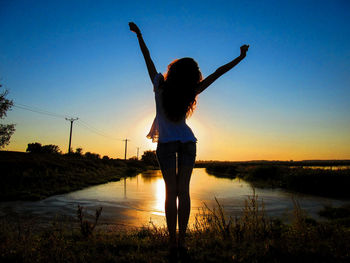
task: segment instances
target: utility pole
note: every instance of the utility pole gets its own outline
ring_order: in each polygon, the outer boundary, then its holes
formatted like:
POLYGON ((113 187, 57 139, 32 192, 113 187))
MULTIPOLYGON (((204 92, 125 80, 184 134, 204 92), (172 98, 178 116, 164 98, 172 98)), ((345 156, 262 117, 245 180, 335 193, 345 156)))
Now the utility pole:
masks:
POLYGON ((68 122, 69 120, 71 124, 70 127, 70 133, 69 142, 68 153, 72 152, 71 151, 71 144, 72 132, 73 122, 79 119, 77 118, 65 118, 68 122))
POLYGON ((127 142, 129 141, 131 141, 126 138, 126 139, 122 141, 125 141, 125 155, 124 159, 126 160, 127 152, 127 142))
POLYGON ((137 147, 137 160, 139 160, 139 147, 137 147))

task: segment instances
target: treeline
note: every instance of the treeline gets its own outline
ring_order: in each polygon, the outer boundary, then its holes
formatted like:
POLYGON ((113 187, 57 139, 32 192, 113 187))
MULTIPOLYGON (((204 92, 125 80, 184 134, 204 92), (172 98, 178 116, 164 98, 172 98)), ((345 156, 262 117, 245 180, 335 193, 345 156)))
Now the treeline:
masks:
MULTIPOLYGON (((33 143, 29 143, 27 147, 26 152, 33 154, 58 154, 62 155, 63 154, 59 147, 60 146, 50 144, 48 145, 43 145, 40 143, 37 142, 33 143)), ((108 157, 110 156, 104 155, 102 158, 101 155, 97 153, 87 152, 83 153, 83 149, 81 147, 77 147, 75 151, 71 149, 70 153, 66 153, 65 155, 74 156, 86 157, 90 159, 116 160, 122 160, 120 159, 115 159, 108 157)), ((148 151, 144 151, 143 155, 141 157, 141 161, 146 165, 152 166, 152 168, 158 168, 158 164, 156 154, 157 153, 153 150, 146 150, 148 151)), ((136 161, 139 159, 135 156, 132 157, 127 160, 132 161, 136 161)))
POLYGON ((41 149, 36 144, 35 146, 38 152, 20 152, 0 151, 0 178, 1 182, 0 189, 0 200, 37 200, 45 198, 52 195, 64 193, 80 189, 92 185, 104 183, 119 180, 124 177, 133 176, 142 171, 149 169, 149 165, 145 162, 132 159, 127 160, 113 159, 106 157, 100 158, 98 154, 89 153, 81 154, 76 153, 70 154, 59 154, 56 147, 48 147, 42 146, 41 149), (52 153, 48 149, 54 150, 52 153))
MULTIPOLYGON (((62 154, 62 152, 59 147, 60 146, 50 144, 48 145, 43 145, 40 143, 36 142, 34 143, 29 143, 27 147, 26 152, 36 154, 62 154)), ((101 159, 100 154, 96 153, 87 152, 83 155, 83 149, 79 147, 74 151, 72 149, 71 152, 66 154, 70 155, 83 156, 94 159, 101 159)), ((106 155, 102 157, 102 159, 106 160, 111 159, 106 155)))

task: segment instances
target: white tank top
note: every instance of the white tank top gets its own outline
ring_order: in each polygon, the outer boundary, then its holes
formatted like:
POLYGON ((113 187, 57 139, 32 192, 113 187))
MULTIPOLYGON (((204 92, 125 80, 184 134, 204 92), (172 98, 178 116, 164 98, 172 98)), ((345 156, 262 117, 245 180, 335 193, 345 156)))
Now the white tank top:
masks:
POLYGON ((165 114, 164 110, 162 106, 162 95, 163 90, 159 88, 160 81, 164 79, 163 75, 159 72, 155 77, 153 81, 153 85, 154 89, 156 106, 156 116, 154 120, 151 128, 146 138, 152 139, 152 142, 158 142, 163 143, 175 141, 188 142, 196 142, 197 140, 189 126, 186 123, 186 118, 184 118, 178 122, 174 122, 168 119, 165 114))

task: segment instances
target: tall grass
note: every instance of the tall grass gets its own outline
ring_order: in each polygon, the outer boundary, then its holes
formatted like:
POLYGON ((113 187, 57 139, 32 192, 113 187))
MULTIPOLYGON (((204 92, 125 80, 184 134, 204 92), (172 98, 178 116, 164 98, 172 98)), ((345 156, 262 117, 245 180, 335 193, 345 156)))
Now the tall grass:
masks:
MULTIPOLYGON (((230 217, 226 215, 224 207, 216 199, 216 205, 213 209, 205 205, 201 208, 195 220, 194 227, 189 230, 187 234, 190 262, 336 262, 350 262, 350 233, 349 228, 333 223, 320 223, 309 219, 305 213, 295 201, 294 218, 292 223, 288 225, 266 216, 263 202, 255 193, 247 199, 240 217, 230 217)), ((142 228, 131 230, 103 227, 96 227, 93 234, 86 235, 81 230, 78 219, 73 222, 54 222, 48 227, 35 231, 35 222, 16 222, 2 219, 0 225, 0 262, 134 262, 168 262, 167 254, 168 249, 167 245, 168 235, 166 228, 156 226, 151 222, 142 228)))
POLYGON ((230 217, 225 214, 224 209, 216 199, 217 205, 213 210, 207 207, 202 208, 195 222, 195 226, 191 234, 194 257, 198 262, 345 262, 350 259, 350 235, 349 228, 340 225, 327 222, 319 223, 309 218, 304 210, 302 210, 298 202, 294 200, 293 218, 292 223, 288 225, 283 223, 278 219, 272 219, 266 216, 263 200, 259 200, 255 192, 252 196, 248 197, 246 201, 240 217, 230 217))
POLYGON ((81 233, 83 236, 87 238, 88 237, 92 234, 97 224, 102 211, 102 207, 96 209, 95 218, 94 222, 92 223, 85 219, 84 210, 84 208, 79 205, 78 204, 77 215, 79 221, 81 233))

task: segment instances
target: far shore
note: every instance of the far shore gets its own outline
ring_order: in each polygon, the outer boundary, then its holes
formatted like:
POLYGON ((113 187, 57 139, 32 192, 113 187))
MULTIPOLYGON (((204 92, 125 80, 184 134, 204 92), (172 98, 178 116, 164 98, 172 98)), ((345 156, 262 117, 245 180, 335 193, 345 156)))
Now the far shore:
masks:
POLYGON ((350 184, 350 161, 346 160, 332 160, 326 161, 306 161, 292 162, 272 161, 232 162, 212 163, 202 164, 206 169, 208 173, 217 177, 230 178, 240 178, 250 183, 255 187, 266 188, 282 188, 290 191, 319 196, 326 197, 344 199, 350 199, 350 193, 347 188, 350 184))

